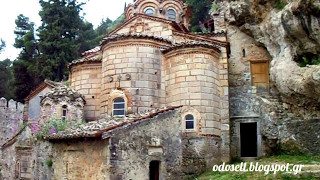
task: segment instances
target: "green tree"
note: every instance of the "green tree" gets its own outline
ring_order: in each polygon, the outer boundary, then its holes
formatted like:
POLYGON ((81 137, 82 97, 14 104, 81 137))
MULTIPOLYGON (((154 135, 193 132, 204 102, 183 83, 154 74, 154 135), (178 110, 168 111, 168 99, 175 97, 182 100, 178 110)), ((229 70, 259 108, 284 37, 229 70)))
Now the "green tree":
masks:
POLYGON ((8 59, 7 59, 3 61, 0 61, 0 85, 1 83, 0 90, 0 97, 6 97, 4 98, 9 99, 13 98, 13 96, 12 92, 10 88, 10 84, 12 79, 12 67, 11 69, 12 62, 8 59))
POLYGON ((53 80, 60 81, 68 76, 67 64, 73 60, 79 58, 83 51, 93 48, 96 44, 94 40, 96 36, 90 34, 94 33, 92 24, 83 21, 82 17, 79 15, 83 4, 79 4, 76 0, 50 0, 48 1, 40 0, 40 4, 42 9, 39 13, 43 23, 39 29, 39 49, 41 53, 39 60, 39 65, 38 69, 41 69, 40 74, 42 78, 47 78, 53 80))
POLYGON ((209 12, 212 6, 212 0, 200 0, 202 1, 196 0, 182 0, 185 2, 191 7, 192 11, 192 16, 190 20, 190 26, 191 24, 190 30, 193 32, 201 32, 202 30, 201 28, 201 24, 205 23, 206 21, 210 19, 209 12))
POLYGON ((6 46, 6 44, 5 43, 1 38, 0 42, 1 40, 0 49, 0 53, 6 46))
POLYGON ((42 79, 38 76, 37 61, 38 55, 39 55, 37 47, 37 42, 35 38, 34 29, 34 23, 29 21, 29 18, 24 16, 25 15, 20 14, 15 21, 16 25, 14 32, 15 36, 16 34, 15 42, 14 46, 19 49, 22 49, 17 59, 13 63, 13 76, 12 89, 14 93, 16 100, 23 102, 23 99, 29 94, 31 90, 39 84, 42 79))

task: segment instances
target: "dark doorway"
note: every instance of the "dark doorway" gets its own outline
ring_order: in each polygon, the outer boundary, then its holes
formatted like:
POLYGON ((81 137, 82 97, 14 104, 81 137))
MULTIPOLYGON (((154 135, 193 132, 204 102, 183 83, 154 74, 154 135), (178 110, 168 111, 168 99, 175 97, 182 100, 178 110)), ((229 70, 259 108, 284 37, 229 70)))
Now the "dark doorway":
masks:
POLYGON ((150 180, 159 180, 159 174, 160 162, 158 161, 151 161, 149 167, 150 173, 149 171, 150 180))
POLYGON ((241 152, 241 157, 257 157, 257 123, 255 122, 253 123, 240 123, 240 134, 241 152))

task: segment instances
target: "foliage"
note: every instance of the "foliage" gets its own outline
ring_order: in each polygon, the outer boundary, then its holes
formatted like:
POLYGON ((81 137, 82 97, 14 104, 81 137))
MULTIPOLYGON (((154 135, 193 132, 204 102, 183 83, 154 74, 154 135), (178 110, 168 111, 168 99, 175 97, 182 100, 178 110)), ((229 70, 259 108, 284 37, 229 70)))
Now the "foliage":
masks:
POLYGON ((62 131, 64 131, 67 127, 68 126, 67 121, 59 120, 61 119, 56 119, 52 118, 49 122, 44 123, 42 127, 41 127, 39 132, 37 132, 37 138, 39 139, 43 139, 45 136, 62 131))
POLYGON ((306 67, 308 65, 320 65, 320 57, 309 59, 306 57, 302 57, 302 63, 301 61, 298 65, 301 67, 306 67))
POLYGON ((219 6, 216 2, 212 2, 211 9, 210 8, 210 13, 214 12, 215 11, 219 8, 219 6))
POLYGON ((79 58, 83 51, 93 48, 95 45, 93 40, 95 36, 92 24, 87 22, 84 22, 82 18, 79 14, 80 13, 82 4, 78 4, 76 0, 52 0, 48 1, 40 0, 40 4, 42 9, 39 13, 43 23, 39 29, 39 49, 41 53, 39 60, 39 73, 43 79, 49 79, 59 81, 66 79, 68 75, 67 64, 73 60, 79 58))
POLYGON ((1 83, 0 90, 0 97, 6 97, 4 98, 9 99, 13 98, 13 93, 10 89, 10 85, 12 82, 13 77, 12 68, 12 62, 8 59, 7 59, 3 61, 0 61, 0 85, 1 83))
POLYGON ((6 44, 1 38, 0 42, 1 40, 0 49, 0 53, 6 46, 6 44))
POLYGON ((202 32, 201 27, 200 25, 204 23, 208 20, 210 19, 209 12, 209 11, 212 7, 212 0, 200 0, 202 1, 196 0, 183 0, 191 7, 192 11, 192 16, 190 20, 190 26, 191 24, 190 30, 193 32, 202 32))
POLYGON ((17 18, 15 22, 16 26, 14 33, 16 35, 15 42, 14 46, 19 49, 21 49, 19 56, 13 63, 13 76, 14 76, 12 84, 13 88, 9 88, 14 91, 13 92, 16 100, 22 102, 24 98, 28 95, 33 88, 39 84, 40 80, 37 73, 36 60, 38 55, 37 42, 35 38, 34 29, 34 23, 29 21, 29 18, 24 16, 25 15, 20 14, 17 18))
POLYGON ((301 68, 302 67, 306 67, 308 65, 320 65, 320 56, 317 54, 309 53, 305 53, 301 55, 296 57, 295 60, 301 68))
POLYGON ((52 167, 53 165, 53 161, 51 159, 47 159, 49 160, 46 160, 45 164, 49 167, 52 167))
POLYGON ((283 1, 285 0, 276 0, 275 4, 275 8, 278 10, 282 10, 287 4, 288 3, 283 1))

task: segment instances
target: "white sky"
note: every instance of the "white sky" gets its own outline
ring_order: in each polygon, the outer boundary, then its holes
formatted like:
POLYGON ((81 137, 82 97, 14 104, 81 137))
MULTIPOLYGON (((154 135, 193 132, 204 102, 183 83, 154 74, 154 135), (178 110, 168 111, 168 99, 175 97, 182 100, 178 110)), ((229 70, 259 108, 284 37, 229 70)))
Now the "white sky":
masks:
MULTIPOLYGON (((20 51, 20 50, 13 47, 15 37, 14 33, 15 25, 15 20, 19 14, 23 14, 25 16, 30 18, 30 21, 36 24, 35 30, 41 25, 41 19, 38 14, 41 8, 38 0, 0 0, 0 25, 1 23, 0 32, 0 38, 6 42, 6 47, 4 51, 0 55, 0 61, 8 58, 12 60, 16 59, 20 51)), ((111 18, 109 19, 114 20, 123 13, 125 1, 128 4, 133 2, 133 0, 83 0, 81 1, 89 1, 82 7, 84 11, 80 14, 85 13, 85 19, 90 22, 96 27, 99 25, 102 19, 111 18)))

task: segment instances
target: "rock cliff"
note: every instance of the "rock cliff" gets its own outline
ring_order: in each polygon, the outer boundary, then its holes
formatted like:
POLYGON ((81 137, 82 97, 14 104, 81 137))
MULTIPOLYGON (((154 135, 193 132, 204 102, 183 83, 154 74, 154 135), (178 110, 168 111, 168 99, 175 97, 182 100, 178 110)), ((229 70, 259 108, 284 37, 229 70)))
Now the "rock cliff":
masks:
POLYGON ((270 65, 270 76, 272 84, 278 89, 285 102, 292 105, 298 113, 306 118, 319 118, 319 113, 313 113, 319 111, 320 95, 320 65, 308 65, 305 67, 300 67, 298 62, 303 58, 320 58, 320 0, 273 0, 269 1, 265 0, 240 0, 230 1, 216 0, 217 7, 212 14, 224 14, 226 25, 226 29, 231 29, 236 28, 254 39, 256 44, 267 49, 272 59, 270 65))

